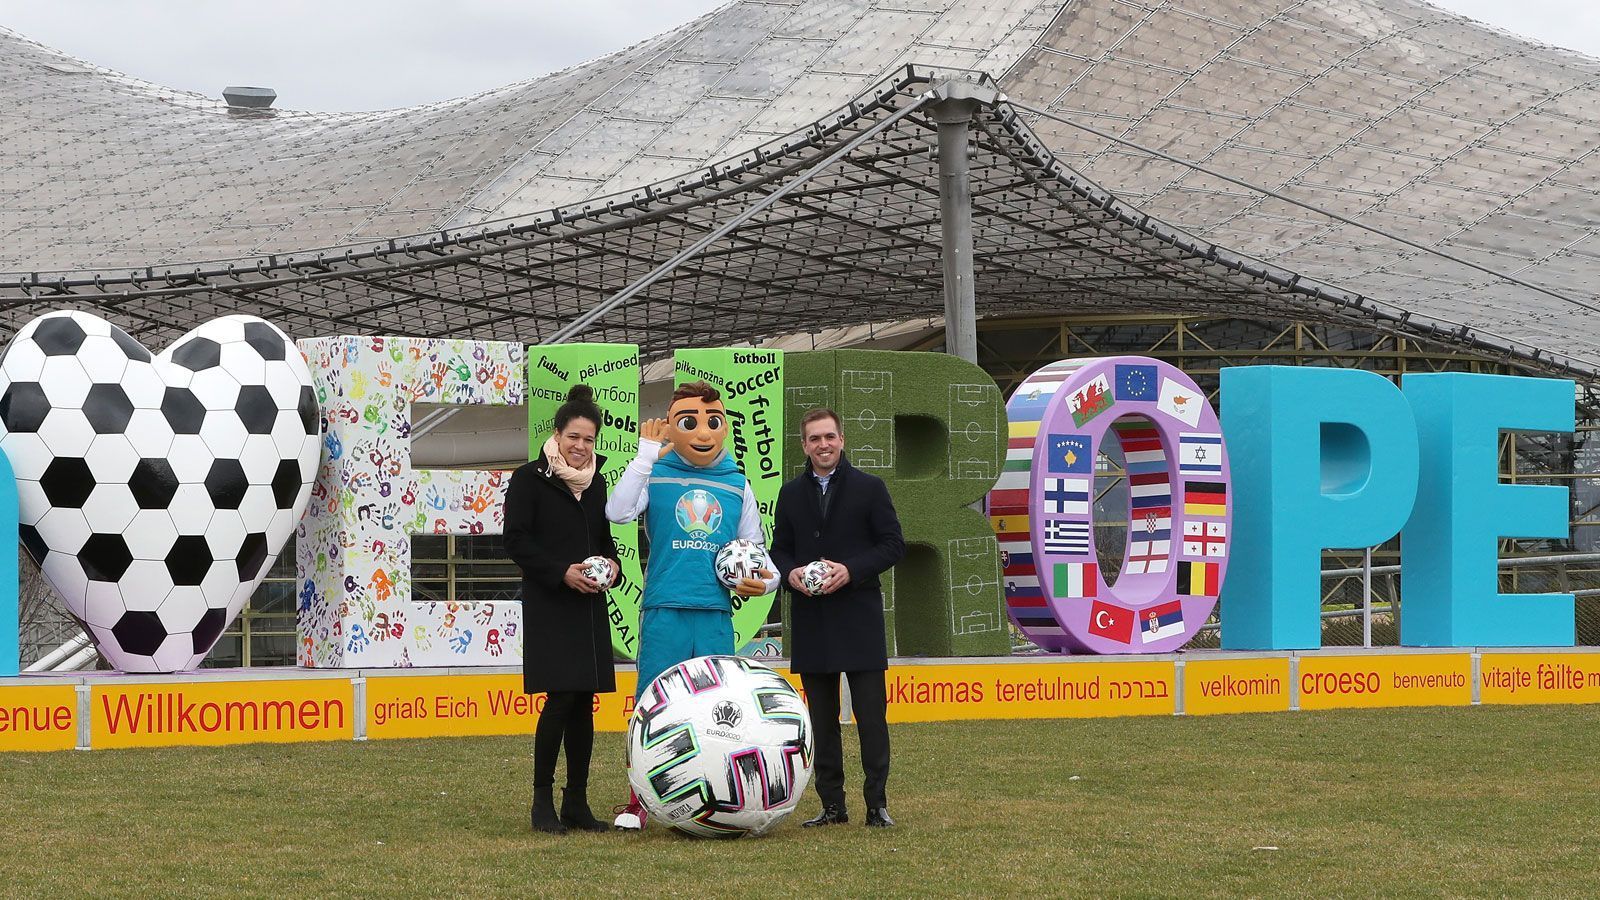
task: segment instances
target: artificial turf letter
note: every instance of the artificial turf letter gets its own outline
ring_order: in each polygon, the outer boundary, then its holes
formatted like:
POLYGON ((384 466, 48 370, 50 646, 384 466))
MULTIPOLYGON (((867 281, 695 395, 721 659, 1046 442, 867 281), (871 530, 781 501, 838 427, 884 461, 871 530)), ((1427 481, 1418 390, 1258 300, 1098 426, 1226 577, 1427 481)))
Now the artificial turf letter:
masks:
POLYGON ((1227 649, 1311 649, 1321 646, 1321 549, 1371 546, 1392 537, 1406 522, 1416 495, 1418 473, 1417 428, 1405 396, 1384 377, 1368 372, 1325 368, 1260 366, 1222 369, 1222 428, 1232 464, 1235 499, 1231 567, 1221 595, 1222 646, 1227 649))
MULTIPOLYGON (((948 354, 874 351, 822 351, 785 354, 785 439, 798 448, 800 419, 808 409, 831 405, 842 419, 847 458, 854 466, 884 478, 893 499, 908 547, 906 559, 883 578, 887 640, 891 654, 942 656, 1004 655, 1010 651, 996 537, 984 516, 973 507, 995 483, 1004 462, 1006 434, 1003 399, 993 380, 978 367, 948 354)), ((791 476, 806 464, 803 455, 794 453, 791 476)))
POLYGON ((1575 640, 1575 612, 1572 594, 1503 594, 1498 591, 1498 540, 1503 537, 1569 538, 1569 487, 1499 484, 1499 439, 1502 431, 1573 432, 1575 383, 1565 380, 1457 373, 1405 375, 1401 386, 1415 416, 1422 460, 1415 509, 1402 533, 1402 581, 1405 601, 1400 638, 1404 646, 1571 646, 1575 640))

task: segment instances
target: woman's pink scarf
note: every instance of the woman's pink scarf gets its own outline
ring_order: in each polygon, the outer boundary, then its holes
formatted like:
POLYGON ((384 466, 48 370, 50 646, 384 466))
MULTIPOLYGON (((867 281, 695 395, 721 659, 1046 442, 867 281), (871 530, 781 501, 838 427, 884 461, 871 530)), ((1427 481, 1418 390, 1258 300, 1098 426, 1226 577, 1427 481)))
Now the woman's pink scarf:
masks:
POLYGON ((582 492, 590 486, 595 474, 596 457, 591 454, 585 467, 581 469, 572 467, 560 454, 555 436, 551 436, 543 446, 543 452, 548 462, 549 470, 557 475, 568 487, 577 499, 581 500, 582 492))

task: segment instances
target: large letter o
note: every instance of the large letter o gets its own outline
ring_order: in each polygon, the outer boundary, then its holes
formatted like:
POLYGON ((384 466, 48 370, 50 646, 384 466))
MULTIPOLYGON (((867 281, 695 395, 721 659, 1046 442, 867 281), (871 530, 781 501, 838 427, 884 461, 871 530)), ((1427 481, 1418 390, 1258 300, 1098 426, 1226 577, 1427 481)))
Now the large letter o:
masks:
POLYGON ((1008 403, 1009 437, 1006 466, 986 505, 1000 543, 1008 614, 1023 633, 1042 648, 1106 654, 1166 652, 1184 645, 1214 610, 1227 566, 1231 516, 1230 471, 1216 412, 1191 379, 1169 364, 1143 357, 1058 360, 1024 380, 1008 403), (1093 520, 1095 453, 1113 429, 1125 452, 1129 502, 1127 552, 1116 585, 1104 584, 1095 553, 1093 520))

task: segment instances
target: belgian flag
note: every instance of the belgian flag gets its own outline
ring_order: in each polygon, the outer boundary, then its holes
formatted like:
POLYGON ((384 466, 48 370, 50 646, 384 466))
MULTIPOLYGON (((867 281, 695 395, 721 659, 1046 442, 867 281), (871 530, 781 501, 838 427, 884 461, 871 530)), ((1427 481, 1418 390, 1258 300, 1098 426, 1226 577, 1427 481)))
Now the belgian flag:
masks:
POLYGON ((1220 568, 1217 563, 1181 561, 1178 563, 1177 580, 1177 591, 1179 595, 1214 597, 1218 596, 1220 587, 1220 568))

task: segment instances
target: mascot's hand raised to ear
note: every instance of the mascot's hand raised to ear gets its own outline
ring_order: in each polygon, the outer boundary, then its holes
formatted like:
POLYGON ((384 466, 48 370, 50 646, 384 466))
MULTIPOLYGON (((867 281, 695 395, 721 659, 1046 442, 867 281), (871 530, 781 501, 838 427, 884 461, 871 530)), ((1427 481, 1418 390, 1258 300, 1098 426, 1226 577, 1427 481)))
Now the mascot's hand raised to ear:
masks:
MULTIPOLYGON (((717 551, 737 537, 764 546, 758 504, 748 482, 727 451, 728 416, 718 390, 703 381, 681 385, 674 393, 666 417, 641 422, 639 454, 631 461, 608 499, 606 511, 611 522, 630 522, 642 515, 650 549, 642 596, 637 691, 642 691, 659 673, 697 656, 734 654, 733 600, 715 572, 717 551)), ((734 593, 746 598, 768 594, 777 587, 776 573, 764 569, 734 585, 734 593)), ((634 797, 616 823, 621 828, 642 828, 643 809, 634 797)))

